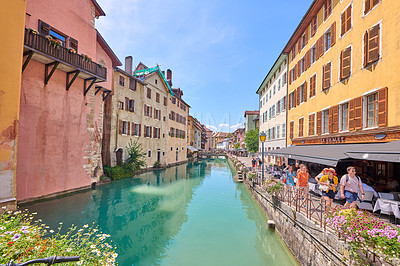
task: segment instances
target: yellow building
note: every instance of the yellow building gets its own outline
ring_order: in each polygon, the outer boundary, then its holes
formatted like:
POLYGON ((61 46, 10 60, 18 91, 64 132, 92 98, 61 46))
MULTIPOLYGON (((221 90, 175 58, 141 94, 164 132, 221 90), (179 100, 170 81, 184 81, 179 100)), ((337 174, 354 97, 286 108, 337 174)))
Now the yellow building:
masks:
POLYGON ((400 0, 361 0, 357 1, 347 0, 315 0, 310 7, 285 47, 284 52, 289 54, 287 137, 287 145, 355 143, 386 142, 400 139, 400 79, 398 72, 400 62, 399 21, 400 0))
POLYGON ((23 44, 26 9, 26 0, 9 1, 0 10, 0 25, 4 25, 0 29, 0 48, 1 46, 0 55, 1 60, 0 65, 0 160, 0 206, 15 203, 16 195, 16 151, 18 135, 19 110, 20 100, 21 83, 23 44))
POLYGON ((194 125, 194 118, 190 115, 188 116, 187 129, 187 145, 192 146, 193 148, 194 144, 194 130, 195 132, 194 125))

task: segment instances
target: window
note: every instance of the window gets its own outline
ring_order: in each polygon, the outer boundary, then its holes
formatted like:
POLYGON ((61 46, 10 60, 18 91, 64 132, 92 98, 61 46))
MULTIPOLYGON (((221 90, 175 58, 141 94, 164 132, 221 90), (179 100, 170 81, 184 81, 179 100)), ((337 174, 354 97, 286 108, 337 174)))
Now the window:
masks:
POLYGON ((156 78, 155 80, 155 84, 159 83, 158 82, 156 78))
POLYGON ((154 118, 160 120, 161 120, 161 111, 158 109, 153 109, 155 110, 155 114, 154 118))
POLYGON ((329 109, 325 110, 323 110, 322 113, 322 134, 327 133, 328 133, 329 119, 329 109))
POLYGON ((311 114, 310 114, 308 118, 309 120, 309 126, 308 135, 311 136, 315 134, 315 113, 311 114))
POLYGON ((151 136, 151 127, 149 126, 145 126, 145 137, 146 137, 150 138, 151 136))
POLYGON ((77 52, 78 52, 78 41, 71 37, 69 37, 69 47, 72 48, 77 52))
POLYGON ((352 10, 352 5, 350 5, 341 15, 341 36, 343 36, 351 29, 352 25, 352 20, 351 16, 352 10))
POLYGON ((290 132, 289 136, 291 140, 292 139, 294 138, 294 121, 291 121, 290 124, 290 131, 289 134, 290 132))
POLYGON ((282 112, 286 110, 286 96, 285 96, 280 100, 282 101, 281 106, 281 110, 282 112))
POLYGON ((277 101, 276 106, 276 114, 278 115, 280 112, 280 101, 281 100, 277 101))
POLYGON ((364 10, 364 12, 365 16, 369 11, 373 9, 373 7, 374 7, 382 1, 379 0, 363 0, 365 1, 364 10))
POLYGON ((151 99, 151 89, 149 88, 147 88, 147 98, 150 99, 151 99))
POLYGON ((133 135, 136 136, 140 136, 140 124, 136 124, 136 122, 133 127, 133 135))
POLYGON ((174 98, 171 98, 172 104, 176 104, 176 98, 172 97, 174 98))
POLYGON ((324 6, 324 22, 332 13, 332 0, 326 0, 324 6))
POLYGON ((280 125, 277 125, 276 130, 276 138, 280 138, 280 125))
POLYGON ((351 46, 345 49, 346 50, 341 51, 340 58, 340 80, 343 80, 351 76, 351 46))
POLYGON ((325 52, 331 48, 331 29, 328 29, 324 34, 324 52, 325 52))
POLYGON ((155 138, 159 139, 160 137, 160 128, 154 128, 154 138, 155 138))
POLYGON ((276 91, 276 85, 274 85, 273 88, 273 95, 275 95, 276 91))
POLYGON ((309 97, 311 98, 315 96, 316 94, 316 74, 314 74, 310 79, 310 95, 309 97))
POLYGON ((312 19, 311 24, 311 37, 312 37, 316 34, 318 26, 318 20, 317 15, 312 19))
POLYGON ((300 61, 300 74, 299 72, 300 76, 303 72, 304 74, 305 68, 305 58, 303 57, 300 61))
POLYGON ((275 139, 275 127, 273 127, 272 130, 272 139, 275 139))
POLYGON ((287 82, 287 73, 286 71, 283 75, 282 82, 282 86, 284 86, 287 82))
POLYGON ((349 110, 349 103, 345 103, 345 104, 340 105, 340 130, 343 131, 350 129, 348 128, 349 110))
POLYGON ((172 126, 170 129, 170 136, 173 137, 174 137, 175 130, 172 126))
POLYGON ((156 93, 156 102, 159 103, 160 103, 160 94, 158 93, 156 93))
POLYGON ((269 93, 269 99, 271 99, 272 94, 272 90, 270 90, 269 93))
POLYGON ((364 67, 366 67, 375 62, 379 60, 380 56, 379 52, 380 48, 380 24, 377 24, 377 25, 368 30, 364 35, 364 67))
POLYGON ((150 159, 151 155, 151 150, 149 150, 148 152, 148 156, 150 159))
POLYGON ((378 93, 375 93, 368 96, 367 97, 367 127, 371 127, 378 126, 378 93))
POLYGON ((132 91, 136 91, 136 80, 132 78, 130 78, 129 85, 129 89, 134 90, 132 91))
POLYGON ((175 112, 173 111, 171 111, 171 120, 175 121, 175 112))
POLYGON ((125 82, 125 78, 121 75, 119 77, 119 85, 124 86, 125 82))
POLYGON ((307 89, 306 87, 307 85, 305 81, 298 89, 298 96, 299 104, 304 103, 302 102, 306 102, 307 98, 306 100, 307 94, 307 89))
POLYGON ((128 99, 128 105, 129 103, 128 107, 128 111, 133 112, 134 112, 134 100, 132 99, 128 99))
POLYGON ((323 74, 322 72, 323 80, 322 89, 325 90, 330 88, 331 86, 331 62, 329 62, 329 63, 323 66, 323 74))
POLYGON ((126 121, 122 121, 122 134, 126 135, 129 134, 128 131, 128 122, 126 121))
POLYGON ((148 117, 151 117, 152 115, 152 107, 148 105, 145 104, 144 107, 144 115, 148 117))
POLYGON ((285 138, 286 136, 286 125, 284 122, 282 125, 282 138, 285 138))
POLYGON ((168 98, 164 97, 164 103, 163 101, 164 106, 167 106, 167 99, 168 98))
POLYGON ((118 101, 118 109, 123 110, 124 110, 124 103, 122 101, 118 101))
POLYGON ((300 39, 301 45, 301 50, 306 46, 308 39, 307 41, 308 36, 307 36, 308 34, 307 33, 308 27, 305 32, 301 37, 301 41, 300 39))
POLYGON ((281 85, 281 79, 279 79, 278 82, 278 91, 280 91, 281 85))
POLYGON ((295 99, 295 91, 293 91, 293 92, 289 94, 289 110, 295 107, 296 106, 295 102, 296 104, 295 99))
POLYGON ((268 111, 266 111, 265 110, 264 115, 263 119, 264 117, 264 121, 265 123, 268 119, 267 120, 268 111))
POLYGON ((291 72, 290 70, 290 79, 291 77, 290 82, 290 83, 294 81, 296 79, 295 72, 295 68, 292 68, 291 72))
POLYGON ((316 63, 316 57, 317 59, 316 52, 316 47, 314 44, 310 50, 310 62, 311 66, 315 61, 316 63))

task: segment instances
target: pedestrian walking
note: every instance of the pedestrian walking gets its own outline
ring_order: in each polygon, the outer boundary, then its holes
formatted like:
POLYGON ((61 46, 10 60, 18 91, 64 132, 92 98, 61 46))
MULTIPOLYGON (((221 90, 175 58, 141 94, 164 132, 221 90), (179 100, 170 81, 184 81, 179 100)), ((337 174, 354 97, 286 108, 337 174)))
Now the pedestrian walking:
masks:
POLYGON ((320 189, 322 193, 322 198, 326 200, 326 206, 330 207, 337 192, 338 180, 335 170, 332 168, 326 169, 326 174, 323 175, 318 181, 320 189))
POLYGON ((308 193, 309 184, 308 186, 309 175, 308 170, 306 166, 302 164, 301 163, 299 171, 300 170, 297 174, 297 188, 300 190, 301 194, 307 195, 308 193))
POLYGON ((261 167, 263 163, 261 159, 259 157, 258 160, 259 170, 261 170, 261 167))
POLYGON ((294 180, 296 176, 296 170, 295 172, 292 165, 290 165, 283 170, 286 171, 286 180, 283 181, 287 181, 284 183, 290 186, 294 186, 295 184, 294 180))
POLYGON ((340 182, 341 192, 341 197, 346 199, 346 203, 345 203, 344 207, 349 207, 356 208, 356 201, 358 198, 358 191, 360 190, 362 195, 360 200, 364 200, 364 195, 365 195, 364 191, 360 177, 356 175, 356 171, 354 167, 350 165, 347 169, 348 174, 343 175, 340 182))
POLYGON ((255 169, 256 161, 254 157, 253 156, 251 163, 252 161, 252 169, 254 172, 255 169))

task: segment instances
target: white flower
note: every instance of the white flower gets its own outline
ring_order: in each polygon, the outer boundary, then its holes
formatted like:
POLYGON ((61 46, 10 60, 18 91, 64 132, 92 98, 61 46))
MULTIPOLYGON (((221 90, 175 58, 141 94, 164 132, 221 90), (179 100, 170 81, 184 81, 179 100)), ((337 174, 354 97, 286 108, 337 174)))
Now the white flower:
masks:
POLYGON ((77 264, 78 265, 82 265, 83 262, 82 261, 78 261, 77 264))
POLYGON ((88 228, 88 224, 86 224, 82 227, 87 228, 88 228))
POLYGON ((53 233, 54 233, 54 230, 51 230, 48 232, 53 233))
POLYGON ((0 230, 5 230, 7 228, 3 226, 2 227, 1 225, 0 230))
POLYGON ((69 252, 73 250, 71 248, 66 248, 68 249, 65 251, 69 252))
POLYGON ((114 258, 115 258, 119 255, 117 253, 113 253, 112 256, 114 258))
POLYGON ((62 222, 58 223, 61 225, 64 223, 62 222))
POLYGON ((96 246, 95 245, 91 245, 90 248, 94 249, 96 246))

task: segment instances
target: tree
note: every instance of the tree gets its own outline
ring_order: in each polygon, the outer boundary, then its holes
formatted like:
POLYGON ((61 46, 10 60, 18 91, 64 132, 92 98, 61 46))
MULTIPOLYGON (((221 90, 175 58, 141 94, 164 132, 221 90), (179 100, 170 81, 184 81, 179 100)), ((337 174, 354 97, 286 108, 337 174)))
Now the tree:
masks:
POLYGON ((124 168, 126 168, 132 171, 139 170, 143 167, 147 166, 146 165, 145 159, 146 153, 144 153, 141 146, 138 142, 131 139, 127 147, 128 158, 127 159, 124 164, 124 168))
POLYGON ((248 151, 252 152, 256 152, 258 151, 259 137, 259 133, 258 129, 253 129, 255 130, 250 130, 246 133, 245 138, 246 147, 248 151))

